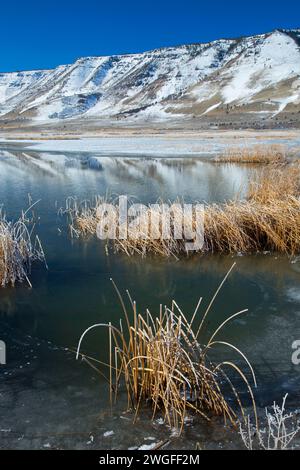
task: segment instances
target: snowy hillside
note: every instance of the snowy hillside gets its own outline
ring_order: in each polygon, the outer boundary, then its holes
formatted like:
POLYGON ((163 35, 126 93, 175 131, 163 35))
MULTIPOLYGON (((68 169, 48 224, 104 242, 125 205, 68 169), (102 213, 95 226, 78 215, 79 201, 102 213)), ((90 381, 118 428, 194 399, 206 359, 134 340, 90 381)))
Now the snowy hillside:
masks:
POLYGON ((196 117, 213 116, 217 113, 239 112, 275 116, 285 111, 299 110, 300 100, 300 30, 286 31, 278 30, 268 34, 238 39, 216 41, 206 44, 198 44, 159 49, 141 54, 81 58, 71 65, 60 66, 53 70, 46 70, 27 72, 0 73, 0 120, 10 119, 44 121, 55 121, 70 118, 105 118, 146 120, 150 119, 170 119, 180 116, 196 117))

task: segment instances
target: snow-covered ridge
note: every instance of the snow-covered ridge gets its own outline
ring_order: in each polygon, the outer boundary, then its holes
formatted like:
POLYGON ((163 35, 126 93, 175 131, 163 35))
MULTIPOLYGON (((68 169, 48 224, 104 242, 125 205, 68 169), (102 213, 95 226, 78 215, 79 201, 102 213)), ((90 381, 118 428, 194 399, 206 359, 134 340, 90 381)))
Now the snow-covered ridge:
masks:
POLYGON ((276 114, 300 105, 300 30, 277 30, 271 33, 237 39, 224 39, 205 44, 196 44, 158 49, 139 54, 118 55, 105 57, 90 57, 78 59, 74 64, 61 66, 53 70, 40 70, 24 72, 0 73, 0 115, 2 119, 33 119, 39 121, 51 121, 73 118, 93 117, 146 119, 151 118, 169 119, 179 115, 205 116, 220 112, 226 113, 230 109, 241 109, 245 112, 276 114))

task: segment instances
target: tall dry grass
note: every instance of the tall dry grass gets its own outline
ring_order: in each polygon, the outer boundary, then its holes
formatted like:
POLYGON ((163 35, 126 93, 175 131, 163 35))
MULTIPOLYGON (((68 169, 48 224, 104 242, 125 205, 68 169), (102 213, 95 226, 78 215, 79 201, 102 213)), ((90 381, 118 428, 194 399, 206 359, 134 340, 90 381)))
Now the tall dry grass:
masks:
POLYGON ((247 199, 259 203, 272 203, 278 200, 288 199, 290 196, 298 198, 300 194, 300 167, 298 163, 294 163, 286 166, 277 165, 257 170, 252 176, 252 178, 249 183, 248 190, 247 199))
POLYGON ((222 205, 213 205, 208 207, 205 213, 205 251, 215 252, 246 253, 269 251, 288 254, 295 254, 300 252, 300 200, 292 196, 280 200, 276 200, 263 204, 252 201, 245 201, 238 204, 233 202, 222 205))
POLYGON ((237 378, 244 386, 252 402, 256 424, 257 416, 253 392, 246 373, 236 363, 229 360, 214 364, 209 358, 213 349, 220 346, 227 348, 242 359, 250 372, 251 380, 256 387, 255 375, 252 366, 244 354, 232 344, 219 339, 219 334, 228 323, 247 311, 243 310, 232 315, 220 324, 204 344, 205 332, 210 311, 219 292, 233 267, 233 265, 220 285, 212 299, 200 318, 199 313, 202 302, 201 297, 195 310, 188 318, 173 299, 170 307, 160 307, 159 313, 154 317, 148 309, 144 315, 139 313, 136 303, 127 291, 131 312, 130 314, 118 289, 114 283, 124 314, 124 318, 118 327, 111 324, 96 324, 87 329, 80 338, 77 351, 77 358, 81 356, 91 364, 91 358, 81 353, 82 342, 87 334, 96 327, 108 328, 109 340, 109 360, 107 364, 100 363, 108 368, 111 401, 116 400, 122 384, 124 384, 128 399, 128 407, 134 410, 136 418, 145 404, 152 404, 153 418, 160 414, 170 426, 182 429, 188 413, 195 413, 210 422, 212 415, 223 416, 225 421, 237 425, 239 416, 246 425, 247 419, 239 392, 234 384, 237 378))
POLYGON ((206 250, 214 252, 239 252, 246 253, 266 251, 274 251, 289 254, 300 253, 300 165, 288 165, 286 166, 273 166, 256 171, 249 184, 246 200, 238 201, 233 201, 223 204, 207 205, 205 213, 205 228, 206 250))
POLYGON ((45 261, 45 255, 39 237, 33 235, 33 228, 29 229, 30 222, 27 217, 28 211, 24 212, 17 221, 8 221, 2 210, 0 208, 0 287, 13 286, 18 282, 22 282, 26 281, 31 288, 32 286, 29 277, 31 270, 32 263, 36 261, 45 261))
MULTIPOLYGON (((220 204, 205 204, 204 217, 204 243, 199 253, 215 252, 222 253, 248 253, 270 251, 288 254, 300 254, 300 166, 296 164, 270 166, 257 171, 249 183, 247 197, 242 200, 234 200, 220 204)), ((174 234, 180 228, 175 225, 180 218, 176 216, 176 211, 181 209, 175 209, 171 223, 171 233, 168 238, 154 237, 147 222, 144 227, 139 225, 139 236, 135 227, 129 229, 127 239, 123 240, 117 235, 115 240, 107 241, 108 246, 112 246, 116 252, 123 252, 130 256, 136 254, 144 256, 150 253, 168 257, 173 255, 176 259, 186 254, 186 239, 177 239, 174 234)), ((71 219, 70 224, 70 229, 73 236, 88 235, 95 235, 98 223, 102 222, 96 209, 107 199, 97 197, 93 203, 85 202, 81 204, 71 198, 67 200, 66 211, 71 219)), ((195 213, 191 213, 189 223, 196 233, 196 220, 195 213)), ((164 216, 159 210, 153 219, 160 220, 160 229, 164 216)), ((150 221, 153 216, 153 209, 149 209, 146 220, 150 221)))
POLYGON ((276 144, 271 145, 255 145, 248 147, 236 147, 228 148, 225 153, 215 158, 213 162, 220 163, 227 163, 250 164, 259 164, 268 165, 281 164, 286 163, 288 151, 284 145, 276 144))

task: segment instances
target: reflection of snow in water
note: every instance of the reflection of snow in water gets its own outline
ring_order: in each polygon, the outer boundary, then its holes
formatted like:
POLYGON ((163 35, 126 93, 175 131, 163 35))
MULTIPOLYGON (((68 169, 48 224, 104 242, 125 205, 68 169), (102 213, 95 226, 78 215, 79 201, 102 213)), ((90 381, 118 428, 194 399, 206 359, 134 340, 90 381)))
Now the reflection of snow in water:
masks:
POLYGON ((286 295, 289 301, 300 303, 300 288, 298 287, 289 287, 291 288, 287 289, 286 295))
MULTIPOLYGON (((63 154, 44 152, 0 152, 1 170, 3 175, 6 171, 8 177, 13 167, 14 172, 22 173, 28 182, 38 175, 55 178, 59 181, 66 182, 70 188, 78 188, 90 181, 91 185, 101 189, 97 189, 98 194, 112 189, 115 194, 125 194, 137 196, 141 193, 146 196, 145 190, 165 199, 175 199, 182 196, 190 200, 215 201, 231 198, 245 188, 249 169, 232 165, 215 165, 197 158, 189 157, 160 158, 154 157, 103 157, 87 153, 75 153, 63 154), (142 192, 141 185, 145 188, 142 192)), ((72 194, 72 189, 67 196, 72 194)))

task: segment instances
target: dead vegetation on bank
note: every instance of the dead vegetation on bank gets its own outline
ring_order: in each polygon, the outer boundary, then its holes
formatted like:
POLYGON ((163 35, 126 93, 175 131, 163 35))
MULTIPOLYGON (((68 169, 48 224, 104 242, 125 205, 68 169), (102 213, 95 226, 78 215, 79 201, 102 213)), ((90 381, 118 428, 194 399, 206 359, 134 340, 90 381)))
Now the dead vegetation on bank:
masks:
MULTIPOLYGON (((222 204, 204 204, 204 243, 197 253, 249 253, 271 251, 293 255, 300 253, 300 167, 297 162, 291 164, 266 166, 256 171, 248 185, 248 192, 245 199, 228 201, 222 204)), ((153 218, 159 221, 160 233, 163 225, 168 223, 163 218, 169 216, 169 212, 165 213, 159 207, 156 212, 149 208, 141 223, 130 227, 126 239, 120 239, 118 231, 114 240, 107 240, 107 245, 112 247, 117 252, 123 252, 130 256, 136 254, 143 256, 151 253, 166 257, 173 256, 177 258, 186 254, 186 239, 177 239, 175 234, 181 228, 175 225, 182 220, 177 212, 181 210, 177 203, 171 213, 171 228, 170 237, 154 236, 150 229, 153 218)), ((93 202, 78 203, 75 198, 69 198, 64 211, 69 215, 71 235, 76 237, 96 234, 97 225, 101 220, 98 209, 103 202, 115 202, 106 198, 97 197, 93 202)), ((196 221, 195 212, 191 212, 188 223, 196 234, 196 221)), ((162 200, 157 202, 162 205, 162 200)), ((183 201, 174 201, 178 203, 183 201)))
POLYGON ((33 234, 34 226, 27 216, 31 208, 24 212, 17 221, 8 221, 2 209, 0 209, 0 287, 15 286, 17 283, 26 281, 31 288, 32 286, 29 277, 31 270, 32 263, 38 261, 45 262, 45 255, 39 237, 33 234))
POLYGON ((236 147, 229 147, 224 154, 219 156, 214 159, 214 162, 219 163, 229 163, 262 165, 266 165, 283 164, 287 162, 287 158, 291 151, 288 152, 287 148, 284 145, 275 144, 271 145, 256 145, 249 147, 244 147, 240 146, 236 147))
POLYGON ((182 430, 186 419, 189 413, 196 413, 209 422, 213 415, 222 416, 225 421, 237 426, 239 417, 246 426, 247 419, 241 397, 234 382, 242 383, 253 405, 255 420, 257 425, 256 409, 252 386, 256 386, 256 380, 252 366, 243 353, 233 345, 219 339, 219 334, 227 324, 247 311, 243 310, 232 315, 218 325, 214 332, 208 334, 207 329, 208 318, 214 302, 225 281, 233 268, 233 265, 218 288, 208 306, 199 317, 199 312, 202 306, 202 298, 200 298, 194 312, 186 317, 174 299, 169 307, 160 307, 158 315, 152 315, 148 309, 144 315, 139 313, 136 303, 127 291, 130 313, 118 289, 114 284, 125 316, 118 326, 107 324, 96 324, 87 329, 80 338, 77 351, 77 358, 80 356, 92 365, 107 367, 111 402, 116 401, 120 390, 124 385, 128 398, 128 408, 133 409, 136 417, 145 405, 151 404, 153 412, 153 420, 159 414, 169 426, 182 430), (109 338, 109 360, 107 364, 100 363, 81 353, 82 343, 88 333, 96 327, 108 328, 109 338), (233 352, 245 363, 248 373, 233 361, 225 360, 215 364, 209 358, 213 349, 220 346, 233 352))
POLYGON ((298 198, 300 194, 300 166, 298 162, 284 166, 279 165, 260 169, 255 171, 250 181, 249 182, 247 194, 247 200, 259 203, 275 203, 279 200, 284 200, 290 197, 298 198))

